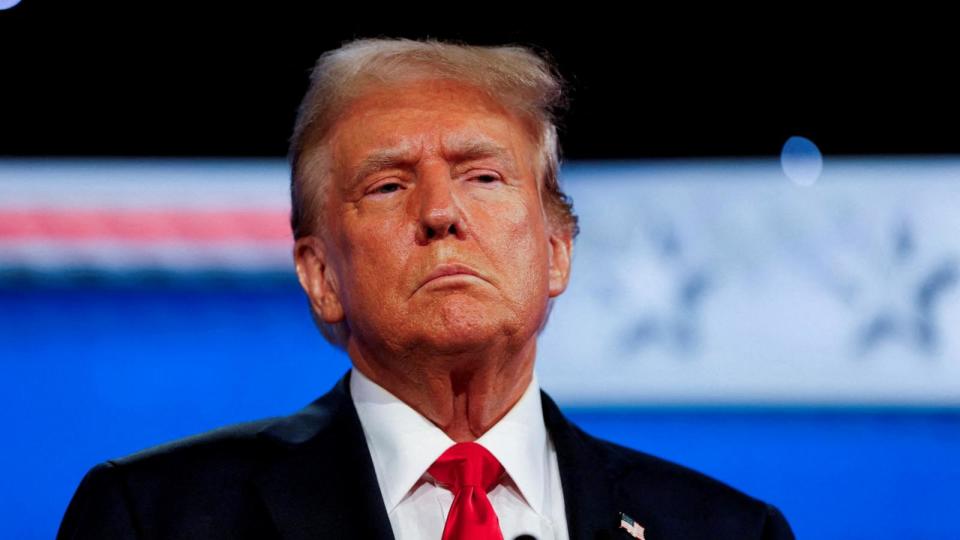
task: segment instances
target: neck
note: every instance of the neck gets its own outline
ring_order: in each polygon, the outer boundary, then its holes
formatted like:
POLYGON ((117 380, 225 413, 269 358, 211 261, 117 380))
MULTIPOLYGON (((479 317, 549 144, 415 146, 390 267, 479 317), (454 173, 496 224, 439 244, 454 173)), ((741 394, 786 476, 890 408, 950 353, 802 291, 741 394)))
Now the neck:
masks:
POLYGON ((532 379, 537 340, 533 339, 519 350, 474 351, 467 353, 445 354, 436 353, 376 354, 351 340, 347 348, 354 366, 367 377, 406 403, 440 428, 455 442, 474 441, 500 420, 520 399, 532 379))

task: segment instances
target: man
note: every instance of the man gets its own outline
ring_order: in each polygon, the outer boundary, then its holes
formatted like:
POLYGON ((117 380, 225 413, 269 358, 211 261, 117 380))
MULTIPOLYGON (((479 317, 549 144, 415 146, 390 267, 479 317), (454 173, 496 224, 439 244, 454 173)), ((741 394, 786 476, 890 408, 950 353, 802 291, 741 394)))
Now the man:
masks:
POLYGON ((225 428, 98 465, 83 480, 61 524, 60 538, 515 538, 524 534, 541 539, 651 538, 793 538, 778 510, 681 466, 592 438, 568 422, 535 381, 536 337, 545 324, 552 300, 567 287, 577 219, 557 183, 558 153, 553 113, 563 97, 557 77, 544 60, 522 48, 485 48, 400 40, 361 40, 322 56, 299 114, 291 148, 294 251, 297 272, 321 332, 348 353, 354 367, 333 390, 295 415, 225 428))

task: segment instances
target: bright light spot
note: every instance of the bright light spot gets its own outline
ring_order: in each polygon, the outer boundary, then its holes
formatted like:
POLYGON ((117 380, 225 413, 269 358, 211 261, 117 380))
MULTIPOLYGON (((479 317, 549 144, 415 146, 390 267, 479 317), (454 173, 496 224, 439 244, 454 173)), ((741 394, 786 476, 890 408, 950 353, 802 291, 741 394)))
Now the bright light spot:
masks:
POLYGON ((814 184, 821 175, 823 163, 821 152, 813 142, 806 138, 798 136, 788 138, 781 151, 781 164, 784 174, 797 185, 806 187, 814 184))
POLYGON ((0 0, 0 10, 8 9, 13 7, 18 4, 21 0, 0 0))

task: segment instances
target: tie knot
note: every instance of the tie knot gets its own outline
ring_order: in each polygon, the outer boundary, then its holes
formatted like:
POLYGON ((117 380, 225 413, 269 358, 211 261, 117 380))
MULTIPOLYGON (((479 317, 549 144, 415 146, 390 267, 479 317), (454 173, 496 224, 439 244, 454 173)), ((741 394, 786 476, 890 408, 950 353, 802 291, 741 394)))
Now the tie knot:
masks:
POLYGON ((471 486, 480 487, 485 493, 495 486, 504 472, 503 466, 486 448, 474 442, 456 443, 445 451, 431 466, 428 471, 437 481, 452 491, 457 492, 464 486, 471 486))

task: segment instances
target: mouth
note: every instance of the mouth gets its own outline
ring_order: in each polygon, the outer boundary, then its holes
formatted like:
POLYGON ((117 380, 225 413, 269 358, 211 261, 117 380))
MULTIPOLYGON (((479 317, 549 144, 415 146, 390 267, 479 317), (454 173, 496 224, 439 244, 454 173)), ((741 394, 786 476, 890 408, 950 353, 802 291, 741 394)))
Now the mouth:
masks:
POLYGON ((483 279, 478 272, 469 266, 457 263, 440 264, 428 275, 418 288, 418 290, 433 281, 445 278, 459 276, 471 276, 476 278, 483 279))

